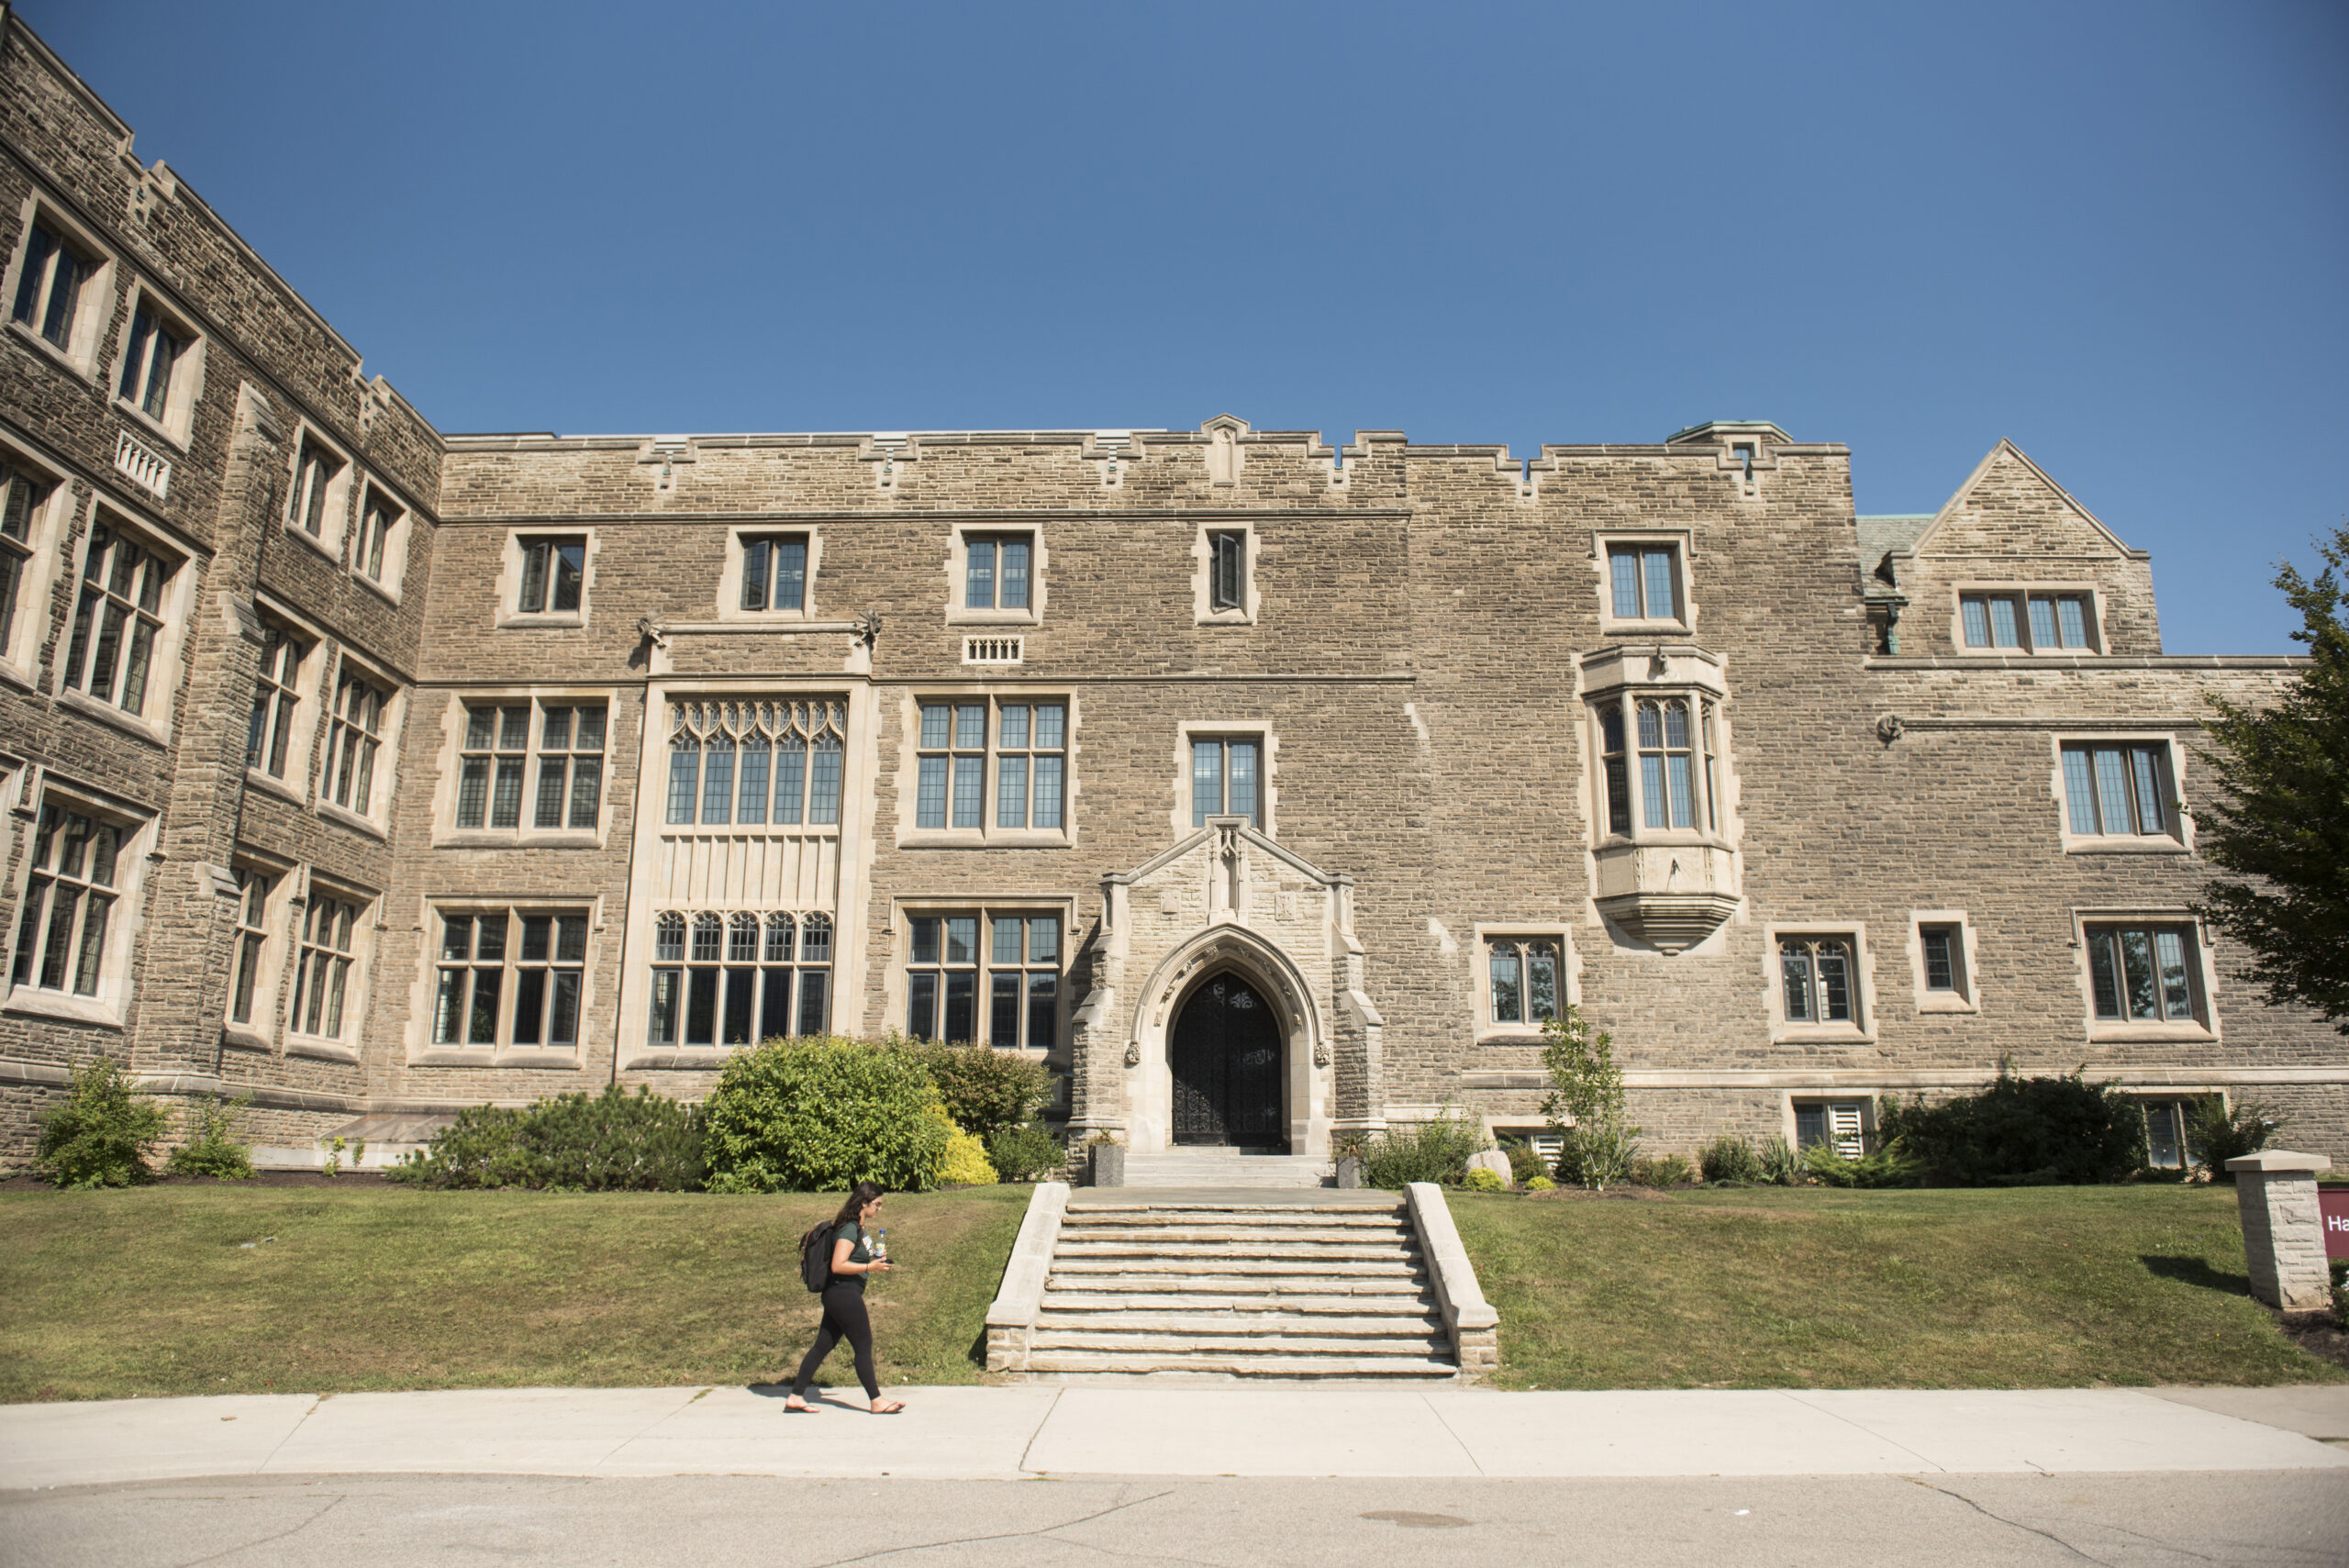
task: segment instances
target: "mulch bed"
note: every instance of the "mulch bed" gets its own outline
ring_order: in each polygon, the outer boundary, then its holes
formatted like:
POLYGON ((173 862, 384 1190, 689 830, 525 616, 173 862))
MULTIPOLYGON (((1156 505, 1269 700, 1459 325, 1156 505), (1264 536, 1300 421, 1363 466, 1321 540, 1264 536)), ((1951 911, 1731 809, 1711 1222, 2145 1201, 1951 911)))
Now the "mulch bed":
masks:
POLYGON ((2308 1354, 2349 1371, 2349 1330, 2344 1330, 2338 1318, 2329 1310, 2278 1314, 2278 1324, 2284 1335, 2308 1354))

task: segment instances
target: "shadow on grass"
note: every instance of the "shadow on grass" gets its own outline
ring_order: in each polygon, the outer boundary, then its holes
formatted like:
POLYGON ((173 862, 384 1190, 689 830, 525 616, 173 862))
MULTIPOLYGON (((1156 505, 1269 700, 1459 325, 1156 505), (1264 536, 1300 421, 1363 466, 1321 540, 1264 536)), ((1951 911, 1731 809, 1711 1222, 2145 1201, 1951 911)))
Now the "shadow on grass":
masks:
POLYGON ((2223 1293, 2246 1297, 2250 1296, 2250 1284, 2247 1274, 2222 1273, 2212 1268, 2202 1259, 2163 1255, 2141 1255, 2141 1261, 2154 1275, 2223 1293))

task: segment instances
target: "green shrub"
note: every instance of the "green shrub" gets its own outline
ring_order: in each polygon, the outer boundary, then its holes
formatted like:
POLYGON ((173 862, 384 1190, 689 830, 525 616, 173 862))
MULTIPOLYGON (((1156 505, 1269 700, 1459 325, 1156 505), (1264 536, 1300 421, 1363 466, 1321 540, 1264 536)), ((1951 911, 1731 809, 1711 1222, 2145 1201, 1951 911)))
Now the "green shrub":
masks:
POLYGON ((1497 1172, 1482 1167, 1467 1172, 1462 1184, 1465 1190, 1483 1193, 1498 1193, 1508 1190, 1508 1184, 1505 1183, 1497 1172))
POLYGON ((1513 1183, 1523 1184, 1537 1177, 1546 1176, 1548 1172, 1546 1163, 1529 1143, 1520 1140, 1502 1141, 1499 1146, 1509 1161, 1513 1183))
POLYGON ((134 1089, 128 1074, 111 1059, 101 1054, 73 1069, 64 1101, 41 1116, 36 1166, 60 1186, 79 1189, 130 1185, 153 1180, 146 1153, 169 1129, 169 1116, 152 1097, 134 1089))
POLYGON ((1764 1161, 1748 1141, 1733 1134, 1723 1132, 1699 1152, 1698 1166, 1703 1178, 1706 1182, 1731 1184, 1758 1184, 1768 1179, 1764 1161))
POLYGON ((2226 1161, 2254 1153, 2265 1148, 2288 1119, 2262 1103, 2243 1100, 2230 1108, 2219 1095, 2205 1098, 2188 1119, 2188 1141, 2196 1162, 2216 1181, 2232 1181, 2226 1161))
POLYGON ((1536 1174, 1526 1181, 1524 1184, 1528 1191, 1542 1192, 1555 1190, 1556 1183, 1547 1175, 1536 1174))
POLYGON ((1681 1155, 1674 1153, 1653 1158, 1643 1158, 1634 1162, 1630 1177, 1635 1184, 1656 1188, 1667 1188, 1690 1184, 1697 1180, 1698 1171, 1681 1155))
POLYGON ((1985 1090, 1927 1106, 1920 1096, 1905 1105, 1887 1097, 1879 1107, 1879 1124, 1887 1140, 1924 1180, 1961 1186, 2097 1184, 2124 1180, 2144 1163, 2145 1129, 2141 1107, 2110 1086, 2087 1084, 2080 1074, 2016 1079, 2002 1060, 1998 1079, 1985 1090))
POLYGON ((1415 1181, 1457 1185, 1465 1176, 1468 1158, 1487 1145, 1476 1124, 1447 1111, 1431 1120, 1388 1129, 1361 1142, 1364 1185, 1376 1189, 1397 1190, 1415 1181))
POLYGON ((598 1097, 576 1092, 542 1099, 522 1108, 479 1106, 465 1108, 427 1145, 385 1173, 390 1179, 443 1189, 515 1187, 574 1191, 693 1191, 701 1187, 706 1173, 702 1112, 640 1087, 633 1095, 612 1084, 598 1097))
POLYGON ((987 1159, 1004 1181, 1031 1182, 1061 1172, 1065 1162, 1065 1152, 1060 1140, 1041 1122, 1030 1121, 995 1130, 985 1139, 987 1159))
POLYGON ((954 1128, 950 1133, 938 1180, 940 1185, 968 1186, 998 1184, 997 1173, 988 1159, 984 1143, 976 1135, 954 1128))
POLYGON ((1639 1126, 1628 1123, 1621 1072, 1612 1058, 1610 1034, 1591 1029, 1575 1006, 1569 1005, 1563 1014, 1544 1021, 1543 1063, 1553 1086, 1542 1103, 1542 1110, 1564 1133, 1564 1151, 1557 1165, 1557 1177, 1597 1190, 1629 1178, 1638 1154, 1639 1126))
POLYGON ((170 1154, 167 1164, 172 1174, 232 1180, 249 1179, 254 1175, 249 1145, 232 1136, 236 1113, 250 1104, 250 1095, 228 1100, 216 1095, 192 1101, 188 1113, 190 1140, 170 1154))
POLYGON ((1858 1158, 1847 1158, 1831 1142, 1821 1141, 1803 1150, 1799 1160, 1802 1173, 1826 1185, 1851 1188, 1914 1186, 1921 1184, 1923 1173, 1896 1148, 1865 1152, 1858 1158))
POLYGON ((1797 1185, 1803 1175, 1801 1158, 1783 1136, 1772 1135, 1758 1152, 1763 1173, 1762 1179, 1769 1184, 1786 1186, 1797 1185))
POLYGON ((770 1040, 729 1058, 705 1108, 710 1190, 718 1192, 840 1191, 869 1179, 892 1191, 926 1191, 937 1185, 952 1128, 942 1113, 936 1087, 915 1052, 834 1036, 770 1040))
POLYGON ((917 1060, 935 1085, 947 1113, 955 1125, 984 1139, 996 1130, 1023 1123, 1052 1095, 1053 1078, 1041 1063, 1019 1053, 981 1044, 956 1045, 892 1035, 883 1043, 917 1060))

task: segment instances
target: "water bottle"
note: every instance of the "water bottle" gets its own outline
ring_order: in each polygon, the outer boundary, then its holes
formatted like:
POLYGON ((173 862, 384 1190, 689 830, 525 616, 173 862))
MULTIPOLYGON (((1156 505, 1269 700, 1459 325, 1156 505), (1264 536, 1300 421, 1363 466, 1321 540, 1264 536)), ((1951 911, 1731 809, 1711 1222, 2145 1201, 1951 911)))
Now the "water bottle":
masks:
POLYGON ((875 1261, 886 1262, 886 1230, 885 1227, 876 1232, 873 1251, 875 1261))

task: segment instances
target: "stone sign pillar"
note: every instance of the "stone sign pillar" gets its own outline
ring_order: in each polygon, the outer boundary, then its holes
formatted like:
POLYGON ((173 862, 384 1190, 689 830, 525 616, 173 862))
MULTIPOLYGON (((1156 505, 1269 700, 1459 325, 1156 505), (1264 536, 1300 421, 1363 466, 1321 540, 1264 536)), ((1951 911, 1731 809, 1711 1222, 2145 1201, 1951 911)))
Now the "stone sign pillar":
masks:
POLYGON ((2251 1292, 2261 1301, 2288 1312, 2328 1308, 2332 1291, 2314 1176, 2330 1168, 2331 1161, 2322 1156, 2271 1150, 2227 1161, 2227 1170, 2235 1176, 2251 1292))

